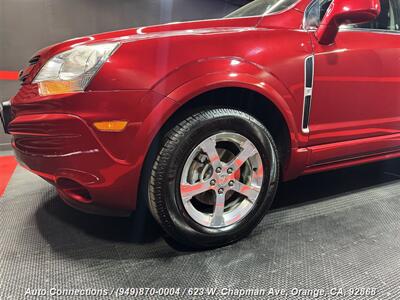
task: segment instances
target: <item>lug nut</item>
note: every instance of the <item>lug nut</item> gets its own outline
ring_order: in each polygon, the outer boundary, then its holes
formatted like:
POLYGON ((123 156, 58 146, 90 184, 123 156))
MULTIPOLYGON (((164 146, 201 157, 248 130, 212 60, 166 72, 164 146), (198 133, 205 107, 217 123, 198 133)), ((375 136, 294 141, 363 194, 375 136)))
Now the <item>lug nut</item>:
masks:
POLYGON ((215 181, 214 179, 210 181, 210 185, 214 186, 216 183, 216 179, 215 181))
POLYGON ((234 186, 234 181, 233 180, 229 182, 229 186, 231 187, 234 186))
POLYGON ((230 168, 227 170, 228 174, 232 174, 233 170, 234 169, 230 168))
POLYGON ((216 170, 217 173, 220 173, 222 170, 219 166, 216 170))
POLYGON ((224 190, 223 188, 220 188, 218 191, 219 194, 223 194, 224 190))

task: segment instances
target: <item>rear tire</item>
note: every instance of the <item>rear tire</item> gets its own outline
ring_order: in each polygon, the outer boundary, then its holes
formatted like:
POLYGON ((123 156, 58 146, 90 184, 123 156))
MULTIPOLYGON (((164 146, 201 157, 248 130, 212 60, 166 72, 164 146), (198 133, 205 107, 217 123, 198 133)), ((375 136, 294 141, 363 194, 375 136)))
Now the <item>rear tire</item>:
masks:
POLYGON ((147 188, 150 211, 166 233, 179 244, 198 249, 205 249, 223 246, 239 240, 248 235, 262 219, 272 203, 277 189, 279 178, 279 164, 277 150, 272 137, 264 126, 252 116, 234 109, 208 109, 192 115, 172 128, 162 139, 161 147, 152 166, 151 173, 147 188))

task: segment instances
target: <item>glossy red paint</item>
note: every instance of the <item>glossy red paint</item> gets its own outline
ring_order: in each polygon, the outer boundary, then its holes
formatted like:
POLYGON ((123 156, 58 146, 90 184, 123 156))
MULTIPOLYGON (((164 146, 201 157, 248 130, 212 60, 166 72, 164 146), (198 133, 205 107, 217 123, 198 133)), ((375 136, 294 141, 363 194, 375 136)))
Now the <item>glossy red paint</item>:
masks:
MULTIPOLYGON (((256 92, 274 105, 281 114, 290 132, 290 155, 283 167, 283 178, 287 180, 305 174, 400 156, 399 77, 400 35, 380 34, 376 32, 344 31, 337 33, 336 42, 328 46, 320 44, 314 31, 303 30, 304 13, 311 0, 301 0, 287 10, 276 15, 179 23, 124 30, 75 39, 46 48, 35 54, 40 60, 25 69, 22 76, 26 78, 19 92, 11 101, 14 118, 9 127, 18 159, 23 165, 55 185, 63 198, 71 205, 87 211, 110 214, 129 214, 136 207, 139 184, 145 158, 157 134, 182 106, 190 104, 192 99, 206 92, 222 88, 238 87, 256 92), (39 96, 37 86, 31 83, 42 66, 53 56, 78 44, 87 44, 117 40, 122 44, 105 64, 90 83, 85 92, 46 97, 39 96), (305 98, 305 60, 310 56, 315 58, 313 98, 309 129, 302 129, 303 109, 305 98), (128 126, 122 133, 98 132, 92 123, 107 120, 128 120, 128 126), (71 197, 71 190, 79 190, 79 195, 71 197), (71 188, 69 179, 76 184, 71 188)), ((352 4, 366 1, 352 0, 352 4)), ((236 99, 231 100, 234 108, 236 99)))

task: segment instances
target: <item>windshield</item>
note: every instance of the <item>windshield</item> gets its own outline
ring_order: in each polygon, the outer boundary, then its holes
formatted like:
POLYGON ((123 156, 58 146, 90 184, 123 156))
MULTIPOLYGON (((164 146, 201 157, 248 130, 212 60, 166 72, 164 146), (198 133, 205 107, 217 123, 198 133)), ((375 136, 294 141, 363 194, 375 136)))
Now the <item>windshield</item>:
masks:
POLYGON ((242 7, 226 16, 225 18, 232 18, 252 16, 256 16, 270 14, 279 12, 284 10, 288 8, 299 0, 255 0, 250 3, 246 5, 242 6, 242 7))

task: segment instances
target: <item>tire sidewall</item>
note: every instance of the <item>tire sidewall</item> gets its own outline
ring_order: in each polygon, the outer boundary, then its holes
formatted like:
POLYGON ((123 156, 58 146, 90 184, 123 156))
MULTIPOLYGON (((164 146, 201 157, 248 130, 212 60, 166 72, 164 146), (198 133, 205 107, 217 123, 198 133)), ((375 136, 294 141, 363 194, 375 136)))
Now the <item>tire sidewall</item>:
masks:
POLYGON ((184 242, 188 241, 192 244, 209 246, 225 244, 235 241, 248 234, 261 220, 271 205, 275 195, 278 178, 278 158, 275 146, 271 136, 262 124, 248 115, 234 110, 222 110, 218 110, 218 118, 213 113, 207 118, 192 123, 183 134, 179 136, 178 146, 171 156, 168 162, 168 175, 161 184, 164 196, 164 201, 169 218, 174 226, 169 226, 168 233, 175 238, 184 242), (264 173, 263 182, 259 196, 250 212, 240 221, 222 228, 210 228, 201 225, 191 218, 184 207, 180 194, 180 182, 184 165, 190 154, 202 141, 220 132, 233 132, 243 135, 255 145, 261 157, 264 173))

